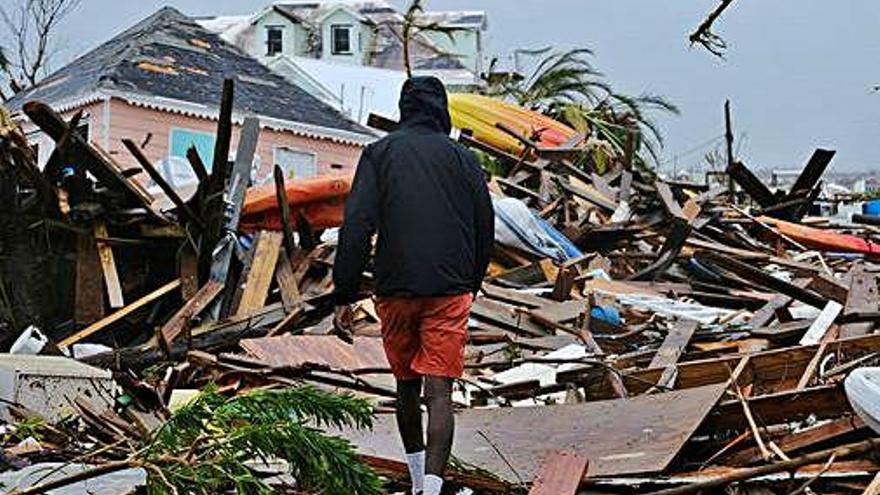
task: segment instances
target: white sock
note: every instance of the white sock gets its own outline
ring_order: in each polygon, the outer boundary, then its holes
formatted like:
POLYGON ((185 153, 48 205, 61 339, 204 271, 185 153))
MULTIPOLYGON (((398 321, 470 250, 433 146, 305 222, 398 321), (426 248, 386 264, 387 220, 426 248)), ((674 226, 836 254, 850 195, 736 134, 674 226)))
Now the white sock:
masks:
POLYGON ((425 476, 425 451, 415 452, 417 453, 406 454, 407 463, 412 484, 412 494, 420 493, 423 489, 425 476))
POLYGON ((431 474, 425 476, 424 483, 424 488, 423 495, 440 495, 443 483, 443 479, 441 477, 431 474))

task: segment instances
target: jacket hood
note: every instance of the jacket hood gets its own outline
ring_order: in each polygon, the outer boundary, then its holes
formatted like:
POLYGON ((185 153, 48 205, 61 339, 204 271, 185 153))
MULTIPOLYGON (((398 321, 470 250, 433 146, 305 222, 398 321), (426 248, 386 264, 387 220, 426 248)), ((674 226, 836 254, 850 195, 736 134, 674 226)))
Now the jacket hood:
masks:
POLYGON ((440 80, 434 77, 412 77, 405 82, 402 89, 399 105, 402 125, 407 127, 418 126, 428 127, 433 130, 447 134, 451 133, 452 126, 448 106, 447 94, 444 86, 440 80))

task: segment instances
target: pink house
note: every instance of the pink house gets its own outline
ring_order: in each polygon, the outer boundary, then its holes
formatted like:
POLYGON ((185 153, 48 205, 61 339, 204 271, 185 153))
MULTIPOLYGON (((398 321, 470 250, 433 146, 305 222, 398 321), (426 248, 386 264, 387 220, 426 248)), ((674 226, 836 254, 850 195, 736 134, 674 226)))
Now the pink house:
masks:
MULTIPOLYGON (((254 115, 260 118, 261 131, 252 179, 257 184, 271 179, 272 165, 279 164, 289 178, 303 178, 326 174, 352 174, 363 146, 375 139, 375 135, 208 31, 175 9, 166 7, 46 78, 37 86, 15 96, 5 105, 15 114, 27 100, 43 101, 68 118, 78 111, 83 112, 79 130, 87 139, 105 149, 125 168, 139 168, 120 140, 127 137, 140 144, 145 154, 177 188, 195 181, 185 157, 186 151, 194 145, 207 166, 213 162, 214 139, 224 78, 235 80, 234 121, 239 124, 245 116, 254 115)), ((52 141, 22 117, 22 122, 32 142, 38 146, 41 163, 46 163, 53 146, 52 141)), ((231 149, 234 154, 238 132, 234 131, 231 149)))

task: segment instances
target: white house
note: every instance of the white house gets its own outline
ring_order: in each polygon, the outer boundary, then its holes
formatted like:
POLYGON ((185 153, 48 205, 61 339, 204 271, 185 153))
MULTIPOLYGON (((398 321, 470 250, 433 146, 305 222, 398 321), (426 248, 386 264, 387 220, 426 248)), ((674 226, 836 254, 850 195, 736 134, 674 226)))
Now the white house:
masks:
MULTIPOLYGON (((272 4, 250 16, 208 18, 199 20, 203 26, 219 34, 251 55, 266 63, 280 57, 304 57, 337 63, 400 70, 404 67, 402 34, 403 14, 384 0, 357 1, 345 0, 288 0, 272 4)), ((456 78, 461 80, 461 71, 468 71, 475 83, 484 65, 484 38, 488 25, 486 13, 479 11, 459 12, 427 12, 418 20, 421 25, 434 24, 455 30, 450 34, 422 30, 409 44, 414 69, 421 71, 433 71, 442 77, 443 71, 457 72, 456 78)))

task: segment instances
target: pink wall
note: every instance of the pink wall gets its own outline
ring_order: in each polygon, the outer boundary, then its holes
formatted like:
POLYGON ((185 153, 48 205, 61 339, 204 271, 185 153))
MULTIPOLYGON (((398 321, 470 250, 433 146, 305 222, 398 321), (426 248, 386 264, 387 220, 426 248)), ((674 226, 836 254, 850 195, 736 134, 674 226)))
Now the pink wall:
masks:
MULTIPOLYGON (((173 128, 183 129, 214 134, 218 125, 215 121, 159 111, 131 105, 114 98, 111 102, 110 153, 124 165, 133 167, 137 165, 121 145, 121 139, 130 138, 140 145, 150 132, 153 135, 144 150, 145 154, 151 161, 156 162, 168 156, 170 143, 170 133, 173 128)), ((257 153, 261 167, 257 174, 259 178, 271 173, 273 165, 273 153, 276 146, 316 153, 319 174, 353 173, 360 155, 361 147, 337 143, 327 139, 314 139, 298 135, 288 131, 279 131, 263 128, 258 143, 257 153), (334 169, 331 165, 342 165, 343 169, 334 169)), ((234 154, 237 144, 239 126, 236 126, 233 135, 231 149, 234 154)), ((92 140, 101 144, 93 132, 92 140)))
MULTIPOLYGON (((106 149, 124 169, 140 167, 120 142, 124 138, 129 138, 140 145, 152 133, 148 143, 143 149, 146 156, 154 163, 166 158, 169 152, 171 129, 176 128, 215 134, 217 125, 216 121, 134 106, 114 98, 109 103, 99 102, 83 106, 84 116, 81 122, 88 121, 90 141, 106 149), (105 118, 109 109, 109 129, 105 127, 105 118)), ((258 143, 257 154, 260 159, 259 179, 272 173, 274 148, 283 147, 316 154, 318 174, 353 174, 362 149, 360 146, 342 144, 326 139, 317 139, 301 136, 289 131, 280 131, 263 128, 258 143), (331 167, 340 164, 342 168, 331 167)), ((47 136, 39 138, 41 164, 47 160, 55 144, 47 136)), ((231 148, 233 154, 237 146, 239 126, 235 125, 231 148)), ((30 132, 37 129, 26 117, 22 123, 25 132, 30 132)), ((68 120, 75 112, 68 112, 63 115, 68 120)))

